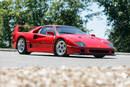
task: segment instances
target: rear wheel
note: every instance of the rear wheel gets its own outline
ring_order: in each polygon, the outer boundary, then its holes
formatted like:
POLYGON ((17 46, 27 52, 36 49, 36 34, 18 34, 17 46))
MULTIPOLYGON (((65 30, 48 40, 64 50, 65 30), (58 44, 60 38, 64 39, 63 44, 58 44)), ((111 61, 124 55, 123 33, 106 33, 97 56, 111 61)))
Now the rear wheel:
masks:
POLYGON ((55 55, 60 56, 70 56, 68 55, 67 54, 67 47, 65 41, 61 39, 60 39, 56 42, 55 47, 55 55))
POLYGON ((102 58, 106 55, 93 55, 97 58, 102 58))
POLYGON ((30 54, 32 52, 27 52, 26 44, 26 40, 22 37, 20 38, 19 39, 17 43, 17 51, 21 54, 30 54))

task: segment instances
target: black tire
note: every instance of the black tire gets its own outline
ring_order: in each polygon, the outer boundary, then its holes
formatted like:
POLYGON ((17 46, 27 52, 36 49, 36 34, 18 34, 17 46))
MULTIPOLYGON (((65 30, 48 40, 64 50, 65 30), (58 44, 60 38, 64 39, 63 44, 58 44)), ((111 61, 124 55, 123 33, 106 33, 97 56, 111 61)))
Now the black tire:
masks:
POLYGON ((64 40, 63 39, 59 39, 58 41, 57 39, 54 49, 54 54, 57 56, 69 56, 67 53, 67 46, 64 40), (65 47, 65 51, 64 49, 63 53, 59 53, 61 52, 57 50, 60 49, 62 50, 62 48, 65 47), (62 47, 58 48, 57 47, 60 43, 63 43, 64 46, 62 46, 64 47, 60 46, 62 47))
POLYGON ((17 42, 17 50, 19 54, 24 54, 28 55, 32 52, 27 52, 26 40, 22 37, 20 37, 17 42), (21 41, 21 42, 20 43, 20 41, 21 41), (20 47, 20 45, 21 45, 21 46, 20 47))
POLYGON ((106 55, 93 55, 97 58, 102 58, 106 55))

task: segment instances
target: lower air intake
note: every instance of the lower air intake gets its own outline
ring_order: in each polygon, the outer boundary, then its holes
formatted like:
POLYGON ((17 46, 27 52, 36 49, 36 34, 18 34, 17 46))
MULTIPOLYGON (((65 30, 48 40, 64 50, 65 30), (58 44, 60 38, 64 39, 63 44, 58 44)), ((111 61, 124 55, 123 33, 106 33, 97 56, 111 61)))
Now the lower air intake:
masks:
POLYGON ((89 52, 94 53, 109 53, 109 51, 107 50, 89 50, 89 52))

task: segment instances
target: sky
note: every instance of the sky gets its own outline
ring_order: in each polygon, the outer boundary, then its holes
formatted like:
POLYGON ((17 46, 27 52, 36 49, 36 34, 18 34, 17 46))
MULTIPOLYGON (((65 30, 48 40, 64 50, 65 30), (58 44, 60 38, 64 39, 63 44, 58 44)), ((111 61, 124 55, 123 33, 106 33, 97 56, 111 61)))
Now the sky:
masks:
MULTIPOLYGON (((110 29, 109 25, 108 27, 107 24, 107 17, 103 14, 98 17, 100 18, 94 17, 93 16, 93 20, 89 20, 87 24, 84 26, 88 29, 92 29, 94 31, 90 32, 90 34, 94 34, 98 37, 106 39, 109 37, 105 36, 105 33, 106 29, 110 29)), ((97 3, 94 3, 89 7, 93 10, 92 13, 95 12, 101 11, 105 8, 104 7, 100 7, 100 9, 97 3)), ((89 13, 87 11, 83 11, 81 15, 81 16, 84 20, 85 17, 84 16, 89 13)))

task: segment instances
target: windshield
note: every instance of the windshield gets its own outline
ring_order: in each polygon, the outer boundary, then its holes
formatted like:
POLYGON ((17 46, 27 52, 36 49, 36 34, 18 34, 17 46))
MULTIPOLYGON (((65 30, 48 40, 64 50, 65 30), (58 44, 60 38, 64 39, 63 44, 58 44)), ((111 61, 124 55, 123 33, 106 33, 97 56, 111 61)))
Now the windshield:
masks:
POLYGON ((86 33, 75 27, 69 26, 57 26, 56 28, 59 34, 86 34, 86 33))

